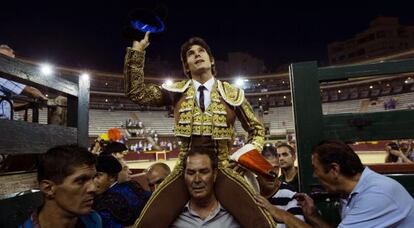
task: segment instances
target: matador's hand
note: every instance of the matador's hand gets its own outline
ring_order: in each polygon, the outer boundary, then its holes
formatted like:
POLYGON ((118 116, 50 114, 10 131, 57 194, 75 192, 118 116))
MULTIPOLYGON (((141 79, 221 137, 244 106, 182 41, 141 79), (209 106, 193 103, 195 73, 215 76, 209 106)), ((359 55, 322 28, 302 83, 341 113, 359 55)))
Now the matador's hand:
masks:
POLYGON ((141 51, 141 52, 145 50, 145 48, 147 48, 150 43, 149 42, 149 36, 150 32, 146 32, 144 38, 140 41, 133 41, 133 44, 132 49, 137 51, 141 51))
POLYGON ((228 168, 232 169, 236 172, 240 174, 242 176, 244 176, 246 172, 246 169, 240 165, 236 162, 232 161, 231 160, 228 166, 228 168))

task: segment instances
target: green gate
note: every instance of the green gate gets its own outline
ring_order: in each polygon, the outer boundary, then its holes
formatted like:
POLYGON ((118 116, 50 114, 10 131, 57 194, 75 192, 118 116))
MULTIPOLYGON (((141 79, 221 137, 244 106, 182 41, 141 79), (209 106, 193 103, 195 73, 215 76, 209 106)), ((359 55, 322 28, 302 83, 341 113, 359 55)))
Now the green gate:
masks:
MULTIPOLYGON (((380 76, 385 77, 401 73, 414 72, 414 59, 406 59, 376 63, 340 66, 322 67, 318 67, 316 62, 304 62, 291 64, 289 67, 289 74, 291 86, 293 110, 294 117, 299 168, 299 182, 301 191, 310 193, 315 190, 318 185, 317 181, 313 178, 311 162, 311 149, 322 140, 327 139, 337 139, 348 142, 397 139, 414 138, 414 110, 399 110, 383 112, 363 113, 352 113, 323 115, 322 108, 320 88, 320 83, 324 82, 371 76, 380 76)), ((398 181, 413 195, 414 193, 414 173, 399 173, 397 170, 389 175, 398 181)), ((321 210, 330 211, 335 206, 332 202, 332 199, 321 199, 317 204, 328 203, 321 210)), ((338 217, 332 214, 324 217, 338 217)))

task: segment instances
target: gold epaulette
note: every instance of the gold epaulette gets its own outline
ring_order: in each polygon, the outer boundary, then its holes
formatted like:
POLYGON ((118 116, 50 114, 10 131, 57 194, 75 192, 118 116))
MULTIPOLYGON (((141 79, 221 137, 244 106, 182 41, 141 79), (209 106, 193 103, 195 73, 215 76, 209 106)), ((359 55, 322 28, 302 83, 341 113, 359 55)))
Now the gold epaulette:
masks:
POLYGON ((162 84, 162 88, 168 91, 173 92, 182 93, 187 89, 191 82, 191 80, 189 79, 185 80, 184 80, 168 85, 165 83, 162 84))
POLYGON ((229 104, 233 106, 240 106, 244 100, 244 91, 232 85, 227 82, 221 82, 220 80, 216 80, 218 81, 218 89, 223 99, 229 104))

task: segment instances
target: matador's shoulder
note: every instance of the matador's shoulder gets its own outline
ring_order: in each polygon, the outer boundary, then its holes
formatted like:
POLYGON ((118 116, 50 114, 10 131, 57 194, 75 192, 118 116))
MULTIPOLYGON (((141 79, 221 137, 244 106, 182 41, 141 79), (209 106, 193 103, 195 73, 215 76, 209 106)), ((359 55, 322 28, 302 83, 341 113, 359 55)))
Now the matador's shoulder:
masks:
POLYGON ((221 95, 225 101, 229 104, 233 106, 240 106, 244 100, 244 91, 241 89, 234 86, 227 82, 221 82, 219 79, 218 81, 218 89, 221 95))
POLYGON ((164 83, 162 84, 162 88, 166 90, 171 92, 182 93, 187 89, 191 82, 191 80, 189 79, 180 81, 170 84, 164 83))

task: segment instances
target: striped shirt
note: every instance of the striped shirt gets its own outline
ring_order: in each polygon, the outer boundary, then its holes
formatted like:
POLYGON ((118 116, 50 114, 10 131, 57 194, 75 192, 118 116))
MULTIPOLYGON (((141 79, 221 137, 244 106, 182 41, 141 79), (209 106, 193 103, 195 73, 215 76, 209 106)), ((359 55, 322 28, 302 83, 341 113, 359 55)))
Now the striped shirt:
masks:
POLYGON ((7 94, 13 93, 14 94, 20 94, 23 90, 25 87, 25 85, 12 81, 2 78, 0 78, 0 119, 11 119, 11 112, 12 106, 10 102, 3 99, 7 98, 7 94))
MULTIPOLYGON (((269 202, 273 205, 292 214, 299 219, 303 221, 305 221, 304 217, 303 212, 300 206, 298 206, 297 201, 294 197, 296 193, 297 192, 293 191, 294 188, 286 183, 287 182, 281 182, 281 184, 278 191, 272 196, 268 198, 269 202)), ((278 223, 277 226, 279 228, 284 228, 287 226, 286 225, 282 223, 278 223)))

